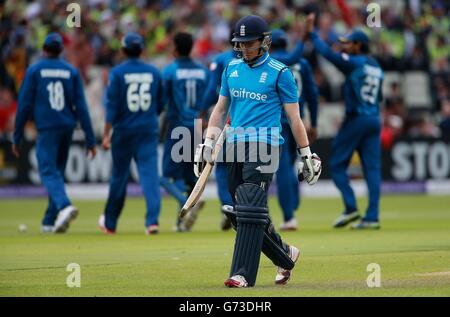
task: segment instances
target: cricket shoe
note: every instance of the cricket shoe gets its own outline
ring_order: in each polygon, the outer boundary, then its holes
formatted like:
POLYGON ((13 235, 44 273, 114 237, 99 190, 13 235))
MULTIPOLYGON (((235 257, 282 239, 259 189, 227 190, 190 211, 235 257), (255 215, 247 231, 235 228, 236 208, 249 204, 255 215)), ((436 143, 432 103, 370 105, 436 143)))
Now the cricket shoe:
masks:
POLYGON ((350 223, 357 220, 361 217, 357 211, 355 211, 351 213, 344 213, 339 216, 336 220, 333 225, 334 228, 339 228, 344 227, 350 223))
POLYGON ((155 224, 148 226, 146 229, 146 234, 149 235, 154 235, 159 233, 159 226, 156 224, 155 224))
POLYGON ((221 225, 221 229, 224 231, 226 231, 232 228, 232 224, 230 219, 226 214, 227 211, 232 213, 233 211, 233 206, 229 205, 223 205, 221 208, 222 216, 221 225))
POLYGON ((377 221, 365 221, 363 220, 359 222, 352 225, 351 228, 352 229, 356 230, 371 229, 376 230, 381 228, 380 225, 381 224, 377 221))
POLYGON ((230 288, 239 288, 248 287, 248 284, 245 278, 241 275, 234 275, 226 280, 224 283, 224 285, 230 288))
POLYGON ((41 228, 41 233, 54 233, 54 226, 48 225, 42 225, 41 228))
POLYGON ((104 214, 101 214, 99 218, 98 223, 99 228, 103 233, 111 235, 111 234, 115 234, 115 230, 111 230, 106 227, 105 222, 105 218, 104 214))
POLYGON ((61 210, 59 213, 55 222, 54 228, 54 232, 57 233, 65 233, 68 229, 71 221, 75 219, 78 214, 78 210, 75 206, 69 205, 61 210))
MULTIPOLYGON (((291 276, 292 269, 290 270, 285 269, 281 267, 277 267, 277 273, 275 279, 275 284, 280 285, 285 285, 290 280, 291 276)), ((289 246, 289 256, 290 258, 294 263, 295 264, 299 258, 300 254, 300 253, 299 249, 294 246, 289 246)))
POLYGON ((298 228, 297 220, 294 218, 293 218, 288 221, 285 222, 280 225, 280 231, 296 231, 298 228))
POLYGON ((192 230, 192 228, 196 221, 199 213, 202 208, 204 207, 205 203, 203 200, 197 203, 184 217, 178 225, 178 230, 176 231, 183 232, 188 232, 192 230))

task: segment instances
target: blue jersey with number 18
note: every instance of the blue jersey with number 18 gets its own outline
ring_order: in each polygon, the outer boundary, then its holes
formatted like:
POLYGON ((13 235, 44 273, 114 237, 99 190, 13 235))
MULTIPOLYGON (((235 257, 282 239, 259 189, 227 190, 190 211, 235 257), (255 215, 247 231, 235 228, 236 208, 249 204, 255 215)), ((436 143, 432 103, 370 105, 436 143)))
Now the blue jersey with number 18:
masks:
POLYGON ((162 99, 162 82, 160 73, 157 68, 142 61, 136 58, 130 58, 110 70, 109 81, 106 94, 106 122, 111 123, 115 130, 131 130, 148 131, 154 133, 158 133, 158 114, 161 112, 163 104, 162 99))
POLYGON ((23 131, 26 123, 29 119, 33 118, 38 131, 57 128, 74 128, 79 120, 86 135, 86 139, 88 147, 92 147, 95 143, 95 139, 91 123, 87 104, 84 96, 83 85, 79 72, 70 64, 59 58, 44 58, 35 64, 29 67, 26 73, 19 92, 18 107, 14 137, 14 143, 19 144, 23 138, 23 131))

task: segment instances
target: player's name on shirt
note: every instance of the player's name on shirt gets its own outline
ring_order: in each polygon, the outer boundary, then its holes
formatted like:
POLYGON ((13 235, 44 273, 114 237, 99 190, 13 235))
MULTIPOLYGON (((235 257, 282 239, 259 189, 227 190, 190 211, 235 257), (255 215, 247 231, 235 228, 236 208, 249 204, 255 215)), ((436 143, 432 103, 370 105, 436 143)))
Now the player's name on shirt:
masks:
POLYGON ((69 70, 61 69, 41 69, 40 72, 41 77, 44 78, 57 78, 70 79, 71 75, 70 71, 69 70))
POLYGON ((372 66, 370 65, 365 64, 364 67, 364 73, 368 75, 370 75, 376 77, 382 77, 382 72, 381 68, 372 66))
POLYGON ((153 82, 153 74, 151 73, 125 73, 124 76, 125 82, 126 84, 133 83, 149 83, 153 82))
POLYGON ((177 80, 186 79, 195 79, 204 80, 206 77, 206 72, 202 69, 177 69, 175 75, 177 80))

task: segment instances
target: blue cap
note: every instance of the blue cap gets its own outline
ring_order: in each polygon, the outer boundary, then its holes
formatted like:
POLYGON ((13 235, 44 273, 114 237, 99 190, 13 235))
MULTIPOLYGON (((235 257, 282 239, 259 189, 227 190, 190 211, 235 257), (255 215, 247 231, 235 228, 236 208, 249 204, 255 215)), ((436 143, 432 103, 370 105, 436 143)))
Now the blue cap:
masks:
POLYGON ((121 43, 122 47, 127 49, 130 50, 142 50, 144 47, 144 41, 141 35, 138 34, 134 32, 129 32, 122 38, 122 42, 121 43))
POLYGON ((262 18, 258 16, 254 15, 250 15, 240 19, 236 24, 234 30, 234 36, 231 42, 243 42, 250 41, 263 38, 267 35, 270 35, 270 31, 269 26, 266 21, 262 18))
POLYGON ((369 39, 367 35, 363 32, 360 30, 354 30, 353 32, 346 36, 342 37, 339 38, 339 41, 342 42, 360 42, 366 44, 370 43, 369 42, 369 39))
POLYGON ((46 37, 43 45, 45 49, 52 50, 61 51, 63 48, 63 40, 60 34, 55 32, 50 32, 46 37))
POLYGON ((288 43, 288 37, 286 33, 286 32, 281 29, 276 29, 272 31, 272 46, 275 47, 287 47, 288 43))

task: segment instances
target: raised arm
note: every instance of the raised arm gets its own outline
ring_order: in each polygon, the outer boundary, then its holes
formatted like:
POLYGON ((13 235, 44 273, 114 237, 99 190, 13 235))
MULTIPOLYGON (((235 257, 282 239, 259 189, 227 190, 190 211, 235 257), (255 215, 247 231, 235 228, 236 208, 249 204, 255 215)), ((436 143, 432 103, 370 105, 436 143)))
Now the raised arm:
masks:
POLYGON ((314 80, 312 69, 307 62, 302 63, 301 72, 303 83, 303 88, 304 100, 308 104, 308 108, 310 116, 311 125, 314 129, 317 127, 318 107, 318 103, 319 95, 318 88, 314 80))
POLYGON ((356 64, 354 58, 345 53, 336 52, 329 47, 324 41, 320 39, 319 35, 314 31, 314 24, 315 16, 313 13, 308 15, 306 23, 306 31, 315 48, 317 52, 323 56, 332 63, 340 70, 345 73, 349 73, 355 68, 356 64))
POLYGON ((304 46, 303 42, 299 41, 298 41, 295 47, 290 53, 286 54, 272 54, 273 57, 279 61, 287 65, 287 66, 291 66, 296 63, 297 63, 299 59, 303 56, 303 52, 304 46))

